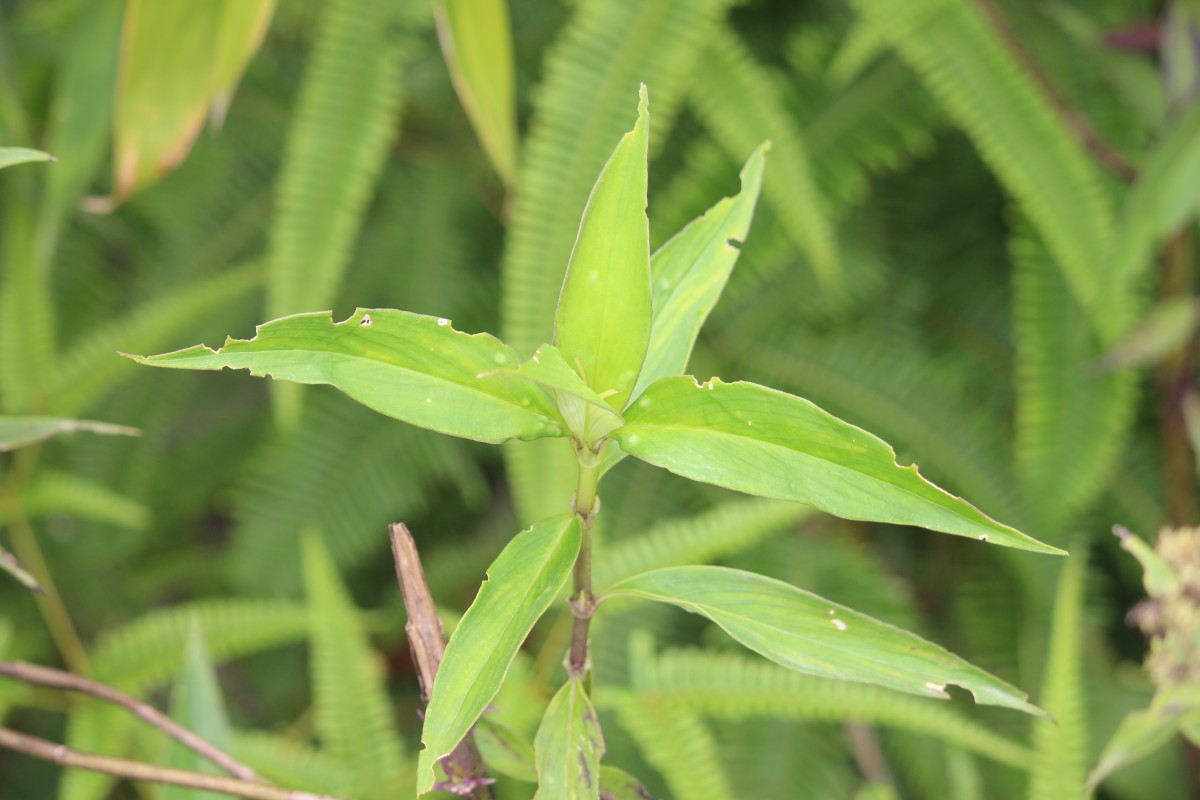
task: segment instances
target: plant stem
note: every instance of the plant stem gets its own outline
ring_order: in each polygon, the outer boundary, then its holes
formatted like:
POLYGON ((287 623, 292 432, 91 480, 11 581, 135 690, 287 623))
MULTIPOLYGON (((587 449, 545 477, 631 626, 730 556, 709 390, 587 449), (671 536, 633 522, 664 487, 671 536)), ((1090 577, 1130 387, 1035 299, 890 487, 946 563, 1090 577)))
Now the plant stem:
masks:
MULTIPOLYGON (((1163 456, 1163 470, 1167 496, 1169 521, 1175 525, 1188 525, 1194 522, 1195 512, 1194 489, 1195 473, 1183 402, 1193 387, 1193 373, 1197 349, 1196 336, 1192 335, 1160 364, 1155 375, 1160 414, 1163 456)), ((1190 232, 1186 227, 1169 240, 1163 250, 1164 267, 1161 294, 1164 299, 1191 295, 1193 280, 1192 247, 1190 232)))
POLYGON ((126 779, 182 786, 227 794, 252 800, 337 800, 332 797, 287 789, 223 776, 217 776, 77 751, 60 744, 30 736, 5 728, 0 728, 0 747, 5 748, 64 766, 84 769, 126 779))
POLYGON ((24 682, 90 695, 125 708, 148 724, 160 730, 183 745, 239 779, 255 782, 258 777, 253 770, 185 728, 154 708, 109 686, 63 671, 21 662, 0 662, 0 676, 6 676, 24 682))
POLYGON ((597 453, 580 451, 579 475, 574 504, 574 511, 581 524, 581 542, 573 573, 573 591, 569 601, 574 620, 568 660, 568 672, 570 676, 582 678, 589 670, 588 637, 590 622, 595 606, 592 584, 592 526, 598 507, 597 485, 599 478, 599 457, 597 453))
MULTIPOLYGON (((390 525, 390 537, 397 576, 408 617, 405 628, 414 662, 417 666, 424 703, 428 705, 436 676, 445 652, 445 640, 444 631, 411 533, 402 522, 390 525)), ((457 790, 461 789, 473 800, 493 800, 494 796, 483 760, 475 744, 472 729, 443 762, 448 776, 457 790)))

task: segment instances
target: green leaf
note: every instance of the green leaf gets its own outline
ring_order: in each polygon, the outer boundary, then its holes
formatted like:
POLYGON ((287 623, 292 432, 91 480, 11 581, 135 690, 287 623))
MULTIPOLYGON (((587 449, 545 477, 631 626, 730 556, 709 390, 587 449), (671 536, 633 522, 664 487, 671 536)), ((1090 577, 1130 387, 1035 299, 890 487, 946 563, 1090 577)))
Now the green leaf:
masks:
POLYGON ((609 405, 618 410, 624 407, 635 384, 644 359, 650 335, 652 308, 650 281, 648 221, 646 214, 647 152, 649 137, 648 100, 645 85, 641 86, 638 118, 633 130, 622 138, 597 179, 585 208, 556 313, 554 342, 568 362, 576 364, 586 383, 606 398, 609 405))
POLYGON ((734 242, 745 242, 761 187, 766 155, 771 143, 763 143, 749 158, 741 173, 741 190, 737 196, 724 198, 658 249, 651 259, 653 302, 653 320, 649 346, 633 395, 637 397, 652 383, 661 378, 680 374, 685 370, 699 331, 721 294, 740 253, 734 242))
POLYGON ((1200 323, 1200 305, 1191 295, 1165 299, 1153 308, 1095 365, 1105 372, 1150 366, 1162 360, 1179 347, 1190 337, 1200 323))
POLYGON ((39 442, 61 435, 79 432, 87 432, 106 435, 140 436, 140 430, 125 426, 102 422, 51 417, 29 416, 0 416, 0 453, 39 442))
POLYGON ((1200 694, 1194 686, 1183 684, 1161 690, 1156 694, 1148 708, 1128 713, 1105 746, 1095 766, 1087 777, 1086 790, 1089 797, 1109 775, 1120 769, 1152 754, 1172 740, 1186 720, 1200 720, 1200 694))
POLYGON ((537 782, 534 748, 525 738, 515 731, 485 716, 479 719, 474 729, 474 741, 490 774, 501 774, 523 781, 533 783, 537 782))
POLYGON ((458 97, 491 162, 506 185, 513 185, 517 159, 517 136, 511 27, 506 0, 439 0, 434 7, 441 47, 458 97))
POLYGON ((1154 249, 1164 238, 1173 233, 1195 213, 1200 200, 1200 104, 1193 103, 1183 116, 1175 122, 1150 153, 1124 203, 1111 256, 1120 282, 1114 288, 1126 287, 1153 264, 1154 249))
POLYGON ((454 330, 448 320, 386 309, 358 310, 348 319, 335 325, 329 312, 294 315, 260 325, 253 340, 227 339, 224 347, 215 351, 202 345, 162 355, 130 358, 147 365, 186 369, 249 369, 251 374, 306 384, 329 384, 375 410, 414 425, 465 438, 497 444, 511 438, 528 439, 563 435, 555 410, 543 392, 527 382, 507 376, 481 374, 519 361, 512 349, 488 334, 470 335, 454 330))
POLYGON ((453 750, 495 696, 522 642, 565 584, 579 550, 581 534, 577 517, 570 513, 546 520, 515 536, 488 570, 488 578, 452 635, 433 686, 423 728, 423 744, 418 767, 418 796, 431 790, 434 780, 433 764, 453 750))
POLYGON ((599 798, 600 782, 600 758, 606 750, 598 718, 579 678, 572 676, 553 698, 540 725, 535 741, 539 788, 534 800, 595 800, 599 798))
POLYGON ((641 781, 621 769, 610 766, 602 766, 600 770, 600 800, 653 800, 652 796, 641 781))
POLYGON ((309 606, 310 664, 313 686, 314 727, 325 751, 337 759, 351 777, 351 782, 343 791, 352 796, 367 796, 393 784, 406 769, 407 763, 402 742, 395 728, 383 672, 379 667, 360 613, 350 596, 321 540, 310 533, 303 541, 305 589, 309 606))
POLYGON ((605 400, 583 381, 567 362, 559 350, 552 345, 542 345, 531 358, 512 369, 497 370, 496 373, 513 375, 527 379, 553 390, 556 394, 558 407, 570 431, 585 443, 595 442, 622 424, 621 416, 610 407, 605 400))
MULTIPOLYGON (((214 667, 206 646, 202 630, 195 621, 189 634, 184 665, 173 690, 171 702, 171 718, 224 752, 230 751, 231 731, 214 667)), ((209 760, 177 742, 172 741, 169 746, 168 766, 215 775, 225 775, 223 771, 209 760)), ((159 800, 222 800, 227 796, 175 786, 164 786, 160 789, 159 800)))
POLYGON ((47 153, 34 149, 11 147, 0 147, 0 169, 24 163, 34 162, 55 161, 54 157, 47 153))
POLYGON ((44 594, 44 590, 32 575, 22 567, 16 557, 0 546, 0 571, 7 573, 27 588, 33 591, 44 594))
POLYGON ((752 573, 714 566, 662 568, 627 579, 612 587, 604 597, 627 595, 670 604, 709 618, 746 647, 779 664, 804 673, 841 680, 865 682, 920 695, 945 698, 947 684, 955 684, 971 692, 977 703, 1008 707, 1039 716, 1042 712, 1027 702, 1025 694, 936 645, 912 634, 777 580, 752 573))
POLYGON ((727 384, 715 378, 701 385, 690 376, 661 379, 653 385, 625 412, 626 425, 612 435, 626 452, 682 476, 756 495, 805 503, 841 517, 919 526, 1013 547, 1046 553, 1060 552, 988 517, 972 506, 921 478, 915 466, 901 467, 896 463, 894 451, 884 441, 831 415, 802 398, 747 382, 727 384))
POLYGON ((238 78, 263 39, 273 13, 275 0, 245 0, 209 3, 196 6, 129 0, 125 14, 114 118, 114 202, 118 202, 174 169, 184 160, 210 111, 220 120, 238 78))

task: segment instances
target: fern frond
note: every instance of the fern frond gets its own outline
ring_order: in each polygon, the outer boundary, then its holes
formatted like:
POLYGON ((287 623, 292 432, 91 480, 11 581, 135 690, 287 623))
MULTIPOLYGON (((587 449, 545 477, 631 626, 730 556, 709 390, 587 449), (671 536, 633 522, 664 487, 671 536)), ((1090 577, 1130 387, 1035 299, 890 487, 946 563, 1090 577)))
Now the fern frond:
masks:
POLYGON ((595 567, 594 584, 601 589, 627 577, 655 568, 674 565, 710 563, 725 556, 752 547, 764 538, 782 530, 813 514, 811 507, 793 503, 754 499, 731 501, 693 517, 673 520, 661 523, 638 535, 609 544, 599 553, 595 567))
POLYGON ((698 116, 734 160, 740 159, 766 139, 771 139, 770 167, 764 177, 763 194, 774 205, 789 234, 810 259, 813 269, 825 283, 836 283, 838 260, 832 223, 824 200, 817 188, 805 143, 779 93, 779 79, 756 61, 741 40, 728 29, 722 28, 709 41, 696 65, 696 77, 688 100, 698 116))
POLYGON ((734 796, 730 781, 723 768, 715 739, 699 717, 684 706, 621 690, 600 688, 597 693, 596 706, 615 711, 621 725, 635 740, 643 757, 662 775, 670 790, 670 796, 676 800, 731 800, 734 796))
POLYGON ((1082 687, 1083 631, 1083 613, 1087 555, 1086 546, 1076 547, 1062 571, 1055 600, 1046 671, 1039 702, 1055 719, 1036 719, 1033 734, 1034 758, 1028 800, 1056 800, 1083 796, 1089 754, 1087 742, 1087 716, 1082 687))
POLYGON ((404 750, 390 717, 390 704, 380 666, 366 636, 361 619, 320 540, 310 535, 304 540, 304 569, 309 608, 312 646, 311 657, 316 729, 324 747, 352 779, 343 791, 366 798, 382 797, 385 789, 394 785, 404 773, 404 750))
POLYGON ((342 0, 326 4, 316 44, 306 71, 286 147, 275 216, 270 231, 271 243, 267 289, 267 313, 270 318, 329 307, 335 296, 362 217, 398 123, 401 105, 400 65, 405 43, 397 37, 395 3, 342 0))
POLYGON ((139 367, 128 360, 113 357, 114 351, 153 352, 171 345, 175 337, 198 319, 221 307, 247 295, 261 284, 261 264, 251 263, 166 294, 141 306, 133 313, 80 336, 78 341, 60 357, 48 382, 47 407, 57 414, 70 416, 85 410, 120 383, 140 373, 139 367))
POLYGON ((1031 763, 1032 753, 1021 744, 1002 737, 938 701, 892 692, 871 685, 815 678, 733 652, 716 652, 693 649, 677 649, 654 655, 649 646, 631 644, 631 686, 639 696, 685 706, 707 716, 728 719, 763 717, 826 722, 855 720, 934 736, 1009 766, 1023 769, 1031 763))
POLYGON ((1016 464, 1026 504, 1034 513, 1044 536, 1062 538, 1061 526, 1096 498, 1112 472, 1133 419, 1136 399, 1135 373, 1128 372, 1105 375, 1091 374, 1091 365, 1103 354, 1103 345, 1085 322, 1085 313, 1075 301, 1040 238, 1020 229, 1013 237, 1011 248, 1015 265, 1013 307, 1017 352, 1016 464))
POLYGON ((1106 279, 1101 270, 1112 225, 1112 210, 1103 189, 1098 171, 1047 100, 985 20, 976 5, 955 0, 853 0, 852 6, 890 42, 962 128, 1044 238, 1075 297, 1097 330, 1112 335, 1114 326, 1097 305, 1106 293, 1106 279))
POLYGON ((386 524, 425 512, 436 487, 456 484, 460 497, 469 505, 477 504, 487 489, 477 464, 470 459, 467 449, 458 441, 400 424, 333 392, 310 392, 301 427, 271 442, 253 461, 238 490, 235 511, 237 521, 231 567, 236 582, 259 593, 289 592, 297 589, 299 532, 311 527, 319 530, 338 565, 356 565, 369 553, 387 549, 386 524))

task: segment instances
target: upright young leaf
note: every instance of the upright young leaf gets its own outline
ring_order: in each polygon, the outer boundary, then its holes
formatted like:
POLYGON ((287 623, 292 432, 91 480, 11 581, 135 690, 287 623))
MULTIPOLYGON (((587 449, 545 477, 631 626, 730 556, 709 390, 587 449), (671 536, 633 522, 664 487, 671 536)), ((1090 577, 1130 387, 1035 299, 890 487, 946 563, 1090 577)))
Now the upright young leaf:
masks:
POLYGON ((649 387, 625 414, 626 424, 612 436, 631 455, 689 478, 761 496, 807 503, 840 517, 918 526, 1036 552, 1060 552, 984 515, 981 511, 923 479, 914 466, 899 467, 892 448, 876 437, 825 412, 807 400, 748 382, 726 384, 715 378, 701 385, 689 376, 662 379, 649 387))
MULTIPOLYGON (((189 634, 184 665, 173 689, 171 701, 171 718, 224 752, 229 752, 232 735, 215 669, 205 643, 202 630, 197 622, 189 634)), ((208 759, 176 742, 171 742, 169 746, 168 766, 222 776, 223 771, 208 759)), ((160 789, 159 800, 221 800, 226 796, 174 786, 165 786, 160 789)))
POLYGON ((1027 702, 1024 693, 932 643, 912 634, 777 580, 749 572, 712 566, 662 568, 629 578, 613 586, 604 597, 627 595, 670 604, 709 618, 746 647, 783 666, 817 676, 875 684, 915 694, 946 698, 946 684, 955 684, 971 692, 977 703, 1011 708, 1033 714, 1043 713, 1027 702))
POLYGON ((348 792, 360 797, 377 786, 391 784, 406 767, 403 745, 394 728, 385 684, 358 611, 342 583, 330 557, 317 537, 309 535, 304 541, 305 586, 309 607, 312 675, 316 729, 324 747, 346 770, 353 780, 348 792))
POLYGON ((565 584, 579 550, 581 534, 577 516, 569 514, 546 520, 515 536, 488 570, 488 578, 452 635, 432 689, 431 700, 426 711, 418 770, 417 795, 430 791, 434 782, 434 764, 454 749, 495 696, 522 642, 565 584))
POLYGON ((558 349, 551 345, 542 345, 530 359, 513 368, 507 368, 496 372, 522 377, 541 385, 555 393, 559 409, 570 430, 583 442, 592 443, 622 424, 621 416, 574 371, 558 349))
POLYGON ((639 93, 638 119, 632 131, 623 136, 597 180, 586 207, 564 281, 555 320, 555 343, 569 363, 574 364, 587 384, 602 395, 615 410, 623 408, 635 384, 644 359, 650 335, 652 307, 650 281, 648 220, 646 215, 647 155, 649 136, 648 96, 644 84, 639 93))
POLYGON ((441 48, 461 103, 488 156, 504 183, 511 186, 515 179, 517 156, 517 139, 511 28, 506 0, 439 0, 434 5, 441 48))
POLYGON ((557 693, 548 707, 535 739, 535 747, 539 788, 533 800, 598 800, 600 788, 600 759, 606 749, 596 713, 579 678, 573 677, 557 693))
POLYGON ((633 394, 635 398, 657 379, 682 373, 686 367, 698 333, 721 294, 740 253, 739 246, 747 236, 762 183, 766 152, 770 149, 770 143, 764 143, 751 155, 741 173, 741 190, 737 196, 724 198, 659 248, 651 258, 653 305, 652 330, 645 360, 633 394))
POLYGON ((330 312, 294 315, 260 325, 253 340, 228 339, 219 351, 200 345, 172 353, 132 359, 147 365, 186 369, 249 369, 251 374, 304 384, 329 384, 375 410, 409 423, 452 435, 496 444, 511 438, 528 439, 563 435, 552 403, 540 389, 523 380, 501 374, 483 375, 506 365, 516 365, 518 360, 512 349, 488 334, 469 335, 455 330, 447 320, 388 309, 357 310, 348 320, 333 324, 330 312))

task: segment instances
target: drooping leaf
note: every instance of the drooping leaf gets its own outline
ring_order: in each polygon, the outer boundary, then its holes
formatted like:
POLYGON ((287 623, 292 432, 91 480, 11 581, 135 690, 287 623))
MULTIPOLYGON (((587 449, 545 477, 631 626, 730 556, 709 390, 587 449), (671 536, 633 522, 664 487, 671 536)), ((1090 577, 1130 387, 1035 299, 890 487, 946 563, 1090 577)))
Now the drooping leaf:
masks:
POLYGON ((648 97, 645 85, 641 86, 637 121, 632 131, 622 137, 595 184, 584 213, 565 278, 555 320, 555 344, 569 363, 575 363, 586 383, 606 398, 606 402, 617 411, 624 407, 635 384, 644 359, 650 335, 652 308, 650 281, 648 220, 646 214, 647 156, 649 137, 648 97))
POLYGON ((375 410, 414 425, 465 438, 494 443, 512 438, 527 439, 563 435, 555 410, 543 392, 528 382, 502 375, 479 376, 519 361, 512 349, 488 334, 470 335, 454 330, 447 320, 386 309, 358 310, 347 320, 333 324, 330 312, 294 315, 260 325, 251 340, 228 339, 219 351, 200 345, 160 356, 131 356, 141 364, 183 369, 248 369, 254 375, 307 384, 329 384, 375 410))
POLYGON ((1200 324, 1200 306, 1192 296, 1168 298, 1156 306, 1106 354, 1095 364, 1104 371, 1110 371, 1144 367, 1158 363, 1187 340, 1200 324))
MULTIPOLYGON (((21 512, 31 517, 67 514, 74 517, 120 526, 130 530, 146 530, 152 516, 149 508, 99 482, 70 473, 44 468, 36 471, 25 488, 21 504, 21 512)), ((0 524, 9 520, 9 512, 0 506, 0 524)))
MULTIPOLYGON (((194 624, 188 640, 184 666, 174 686, 171 698, 171 718, 223 752, 228 752, 231 744, 231 730, 214 666, 208 653, 201 628, 194 624)), ((178 742, 172 741, 169 746, 167 764, 173 767, 215 775, 225 774, 218 766, 178 742)), ((159 800, 221 800, 226 796, 175 786, 164 786, 160 789, 159 800)))
POLYGON ((535 747, 539 788, 534 800, 598 800, 600 788, 600 759, 606 749, 597 715, 579 678, 572 677, 558 692, 550 703, 536 736, 535 747))
POLYGON ((141 432, 135 428, 103 422, 52 417, 30 416, 1 416, 0 421, 0 453, 39 442, 61 435, 82 432, 110 435, 139 436, 141 432))
POLYGON ((36 579, 25 569, 21 565, 17 558, 2 547, 0 547, 0 571, 7 573, 27 588, 35 592, 44 593, 44 591, 36 579))
POLYGON ((534 747, 527 740, 515 731, 493 720, 487 716, 482 716, 474 727, 474 741, 490 774, 501 774, 531 783, 537 783, 534 747))
POLYGON ((460 101, 488 156, 504 183, 511 186, 515 179, 517 159, 517 136, 511 27, 506 0, 440 0, 433 4, 441 48, 460 101))
POLYGON ((709 618, 746 647, 786 667, 821 677, 870 683, 919 695, 945 698, 948 683, 969 690, 979 704, 1004 706, 1033 714, 1043 713, 1027 702, 1025 694, 929 641, 775 579, 743 571, 714 566, 668 567, 628 578, 612 587, 604 597, 627 595, 670 604, 709 618))
POLYGON ((636 398, 656 379, 681 374, 685 370, 699 331, 719 298, 740 253, 739 244, 745 241, 761 187, 768 144, 762 145, 751 155, 741 173, 741 190, 737 196, 724 198, 658 249, 651 258, 653 302, 653 324, 646 357, 632 396, 636 398))
POLYGON ((219 119, 244 68, 261 43, 273 13, 275 0, 224 0, 196 6, 129 0, 125 14, 114 118, 113 201, 118 202, 171 171, 183 161, 210 110, 219 119))
POLYGON ((622 424, 621 416, 609 406, 603 397, 585 383, 576 371, 572 369, 559 350, 552 345, 542 345, 531 358, 515 367, 496 371, 528 379, 552 390, 556 393, 558 407, 570 431, 584 442, 594 442, 622 424))
POLYGON ((650 387, 625 414, 626 425, 612 434, 626 452, 685 477, 761 496, 807 503, 841 517, 919 526, 1017 548, 1050 553, 1061 552, 991 519, 964 501, 922 479, 915 466, 899 467, 892 449, 879 438, 838 419, 802 398, 747 382, 727 384, 715 378, 701 385, 689 376, 662 379, 650 387))
POLYGON ((520 645, 567 581, 579 549, 581 534, 578 519, 572 514, 548 519, 515 536, 488 570, 488 578, 452 635, 433 686, 430 703, 426 711, 422 737, 424 746, 419 759, 417 793, 422 795, 433 787, 435 762, 453 750, 496 694, 520 645))
POLYGON ((35 149, 12 147, 0 147, 0 169, 2 169, 24 163, 36 162, 55 161, 54 157, 47 153, 35 149))

